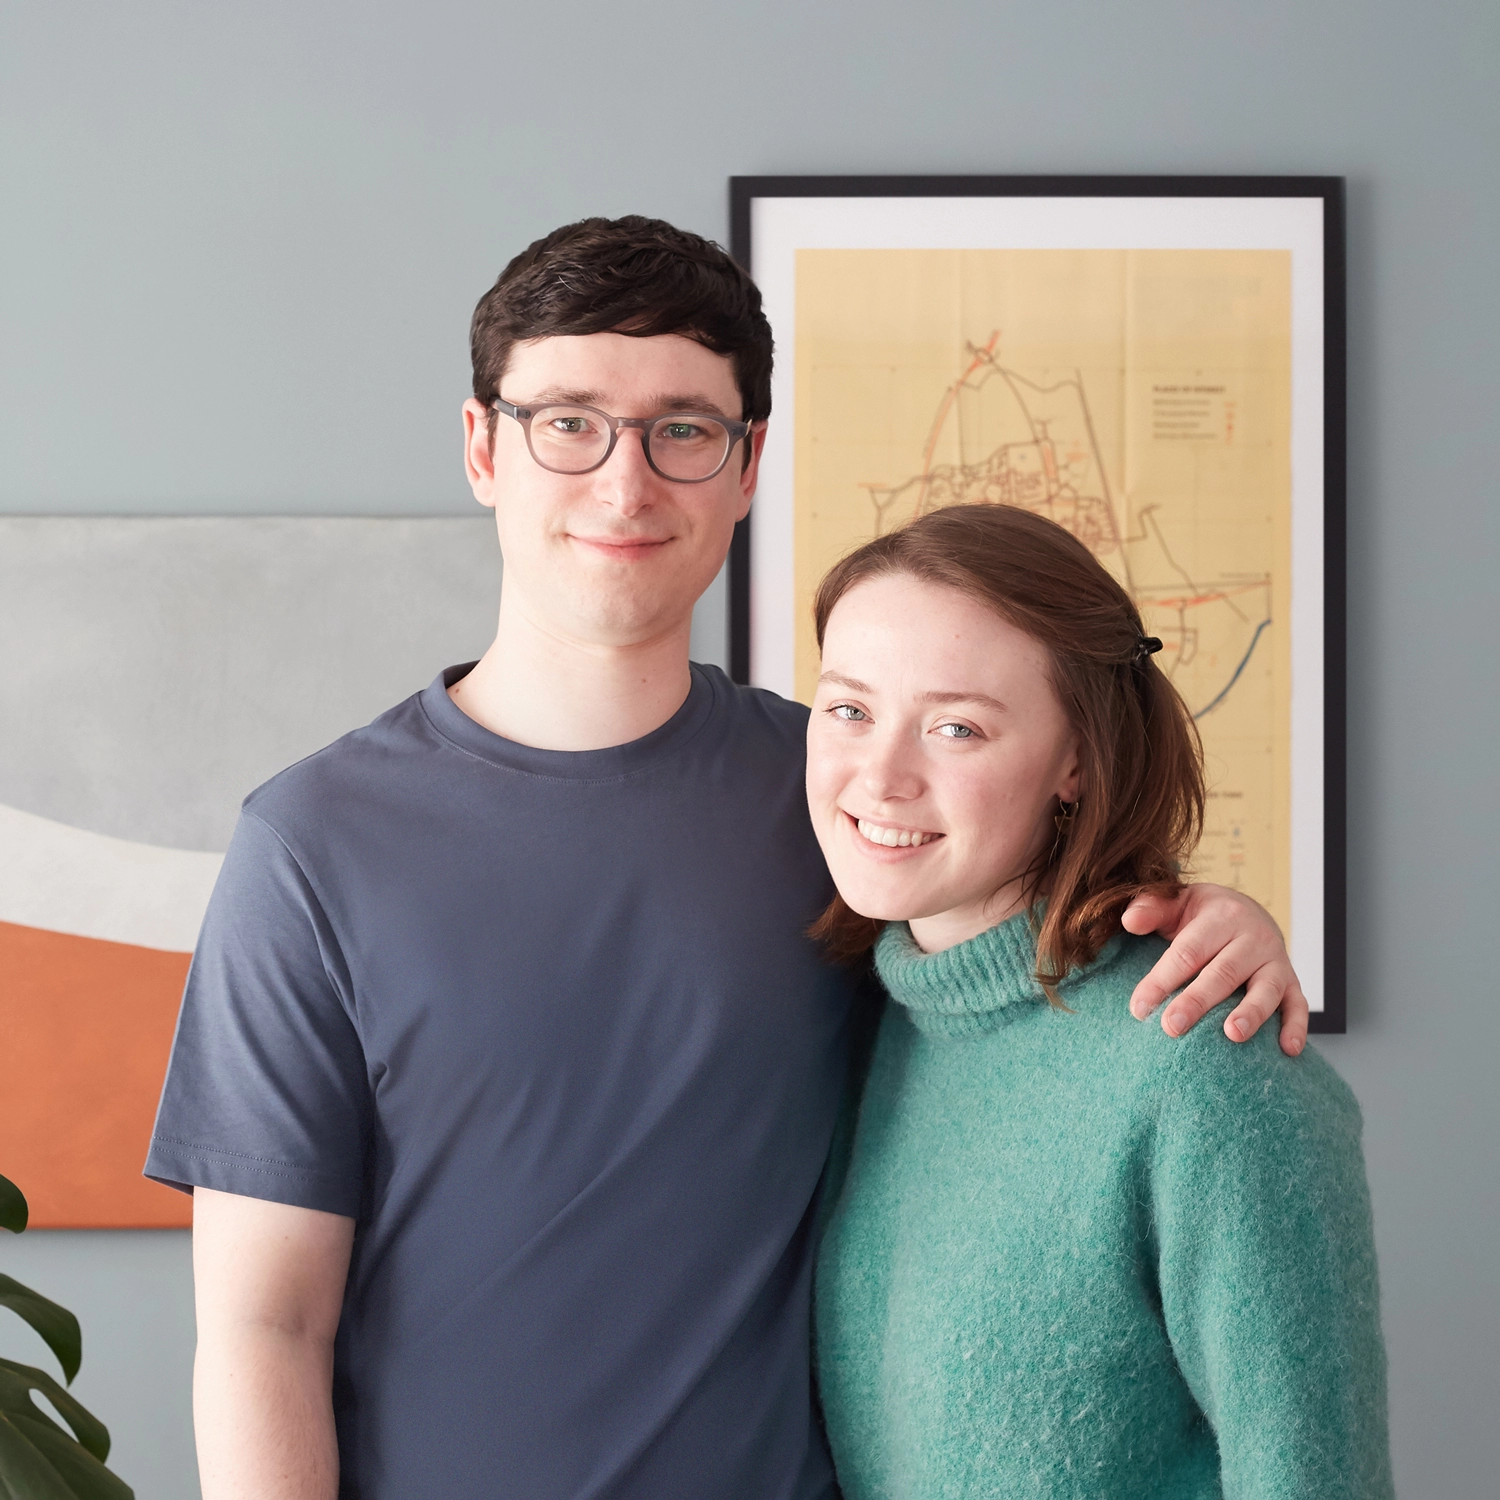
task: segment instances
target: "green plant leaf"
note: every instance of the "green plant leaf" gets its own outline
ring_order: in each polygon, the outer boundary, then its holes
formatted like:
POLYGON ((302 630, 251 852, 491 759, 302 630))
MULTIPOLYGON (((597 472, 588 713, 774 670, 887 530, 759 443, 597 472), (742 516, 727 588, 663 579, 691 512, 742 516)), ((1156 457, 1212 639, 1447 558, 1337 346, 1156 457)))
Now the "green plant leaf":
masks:
POLYGON ((29 1423, 0 1410, 0 1492, 9 1500, 75 1500, 74 1492, 23 1429, 29 1423))
POLYGON ((27 1228, 29 1209, 24 1195, 18 1187, 6 1177, 0 1175, 0 1228, 19 1234, 27 1228))
POLYGON ((0 1416, 44 1421, 59 1433, 63 1432, 32 1400, 31 1391, 40 1392, 56 1409, 70 1427, 78 1444, 102 1463, 108 1456, 110 1441, 107 1429, 56 1381, 43 1371, 6 1359, 0 1359, 0 1416))
MULTIPOLYGON (((134 1491, 103 1465, 111 1446, 107 1428, 45 1371, 0 1358, 0 1500, 134 1500, 134 1491), (43 1396, 73 1431, 64 1430, 33 1398, 33 1391, 43 1396)), ((19 1314, 44 1340, 60 1362, 70 1383, 81 1364, 81 1332, 73 1314, 9 1277, 0 1274, 0 1304, 19 1314)), ((9 1180, 0 1175, 0 1228, 19 1234, 27 1227, 29 1210, 23 1193, 9 1180)))
POLYGON ((74 1379, 81 1364, 81 1332, 77 1319, 71 1312, 28 1288, 6 1275, 0 1273, 0 1307, 7 1307, 23 1319, 42 1337, 59 1361, 68 1385, 74 1379))
MULTIPOLYGON (((134 1500, 133 1489, 39 1413, 40 1420, 19 1417, 12 1419, 12 1425, 52 1467, 56 1476, 62 1480, 70 1500, 134 1500)), ((26 1500, 31 1500, 31 1491, 25 1491, 26 1500)))

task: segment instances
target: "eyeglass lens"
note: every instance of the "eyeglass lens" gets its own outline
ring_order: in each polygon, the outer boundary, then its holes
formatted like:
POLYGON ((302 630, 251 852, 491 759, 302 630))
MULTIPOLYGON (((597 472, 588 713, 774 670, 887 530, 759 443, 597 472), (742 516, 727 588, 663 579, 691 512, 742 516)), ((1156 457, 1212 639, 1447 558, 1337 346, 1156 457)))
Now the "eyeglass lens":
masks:
MULTIPOLYGON (((683 481, 707 479, 722 467, 731 442, 727 428, 711 418, 694 414, 668 414, 657 419, 642 432, 648 455, 657 470, 667 478, 683 481)), ((582 473, 599 465, 610 447, 611 430, 598 413, 582 407, 555 405, 536 409, 529 424, 528 436, 533 458, 544 467, 560 473, 582 473)))

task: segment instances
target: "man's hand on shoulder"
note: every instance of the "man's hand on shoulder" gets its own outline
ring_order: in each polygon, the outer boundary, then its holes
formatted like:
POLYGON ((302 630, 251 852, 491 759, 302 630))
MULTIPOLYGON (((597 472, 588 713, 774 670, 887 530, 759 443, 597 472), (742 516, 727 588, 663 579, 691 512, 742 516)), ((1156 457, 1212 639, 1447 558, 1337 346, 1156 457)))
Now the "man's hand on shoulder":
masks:
POLYGON ((1279 1045, 1292 1057, 1302 1052, 1308 1035, 1309 1010, 1277 924, 1259 904, 1240 893, 1211 883, 1186 885, 1174 899, 1148 894, 1136 898, 1123 914, 1122 925, 1137 936, 1154 932, 1170 941, 1169 949, 1134 990, 1130 1004, 1132 1014, 1143 1020, 1176 990, 1181 990, 1163 1012, 1161 1026, 1175 1037, 1192 1028, 1205 1014, 1244 985, 1247 993, 1225 1021, 1224 1032, 1232 1041, 1248 1041, 1278 1009, 1282 1015, 1279 1045))

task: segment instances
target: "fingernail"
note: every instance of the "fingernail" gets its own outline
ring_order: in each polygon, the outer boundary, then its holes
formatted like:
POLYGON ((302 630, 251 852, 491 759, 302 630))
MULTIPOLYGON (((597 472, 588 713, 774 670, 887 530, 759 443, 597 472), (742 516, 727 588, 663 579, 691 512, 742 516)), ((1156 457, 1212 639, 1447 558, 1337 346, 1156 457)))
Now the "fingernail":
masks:
POLYGON ((1304 1047, 1304 1041, 1301 1039, 1293 1039, 1290 1044, 1292 1056, 1299 1055, 1304 1047))
POLYGON ((1170 1036, 1177 1037, 1180 1033, 1177 1019, 1175 1015, 1169 1014, 1163 1018, 1162 1026, 1164 1031, 1170 1036))
POLYGON ((1245 1023, 1239 1020, 1234 1020, 1229 1023, 1231 1035, 1237 1040, 1244 1041, 1248 1034, 1248 1029, 1245 1023))
POLYGON ((1129 1008, 1132 1016, 1139 1020, 1145 1018, 1146 1013, 1144 1005, 1141 1003, 1132 1001, 1129 1008))

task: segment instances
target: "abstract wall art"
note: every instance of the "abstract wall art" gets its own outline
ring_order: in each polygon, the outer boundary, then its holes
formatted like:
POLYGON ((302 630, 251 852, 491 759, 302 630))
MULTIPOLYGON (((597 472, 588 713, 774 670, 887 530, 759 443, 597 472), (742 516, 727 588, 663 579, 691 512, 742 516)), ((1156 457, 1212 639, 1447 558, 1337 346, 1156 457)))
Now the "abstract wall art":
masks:
POLYGON ((426 685, 443 666, 478 656, 492 636, 500 570, 492 521, 473 519, 0 519, 0 1098, 0 1169, 24 1189, 36 1228, 174 1227, 190 1222, 191 1200, 140 1176, 191 948, 243 795, 269 776, 426 685))

